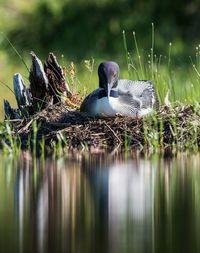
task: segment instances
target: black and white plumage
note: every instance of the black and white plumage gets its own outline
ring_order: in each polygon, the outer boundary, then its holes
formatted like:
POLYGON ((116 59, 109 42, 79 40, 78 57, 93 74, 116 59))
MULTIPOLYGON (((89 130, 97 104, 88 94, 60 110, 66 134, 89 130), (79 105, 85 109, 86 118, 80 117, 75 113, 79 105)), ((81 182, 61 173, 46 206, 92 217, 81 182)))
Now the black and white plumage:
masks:
POLYGON ((114 62, 105 62, 100 64, 98 69, 99 81, 99 88, 95 90, 86 97, 81 105, 80 111, 86 112, 90 115, 95 116, 114 116, 118 114, 135 117, 145 115, 151 112, 158 107, 158 101, 152 82, 147 80, 138 81, 126 80, 118 80, 119 72, 119 66, 114 62))

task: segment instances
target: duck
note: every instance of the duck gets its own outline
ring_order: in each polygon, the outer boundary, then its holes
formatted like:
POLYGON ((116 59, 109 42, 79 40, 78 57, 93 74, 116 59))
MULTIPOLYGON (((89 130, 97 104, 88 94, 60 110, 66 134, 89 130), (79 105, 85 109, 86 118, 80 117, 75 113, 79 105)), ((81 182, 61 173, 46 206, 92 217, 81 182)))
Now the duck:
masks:
POLYGON ((158 100, 153 84, 150 80, 135 80, 119 79, 119 65, 115 62, 111 61, 101 62, 98 68, 99 88, 96 89, 85 98, 82 103, 80 107, 80 111, 92 116, 97 116, 110 117, 118 115, 136 117, 140 117, 148 114, 152 112, 157 109, 159 105, 158 100))

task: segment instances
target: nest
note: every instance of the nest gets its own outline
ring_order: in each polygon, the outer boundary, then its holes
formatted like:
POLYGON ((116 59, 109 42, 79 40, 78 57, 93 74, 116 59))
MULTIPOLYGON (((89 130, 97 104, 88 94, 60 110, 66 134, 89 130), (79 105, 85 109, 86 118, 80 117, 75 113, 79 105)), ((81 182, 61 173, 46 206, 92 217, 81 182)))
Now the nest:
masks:
POLYGON ((58 142, 70 148, 107 149, 113 149, 117 147, 128 149, 138 148, 142 149, 147 148, 171 148, 175 147, 180 149, 197 148, 200 144, 200 106, 176 105, 172 107, 162 106, 159 111, 145 117, 139 118, 124 117, 119 115, 115 117, 99 118, 89 117, 76 109, 67 109, 66 105, 62 103, 58 103, 47 108, 36 114, 29 120, 23 120, 14 124, 14 133, 20 136, 22 147, 26 148, 29 140, 34 138, 35 128, 36 130, 36 137, 37 143, 43 140, 47 146, 52 146, 58 142))

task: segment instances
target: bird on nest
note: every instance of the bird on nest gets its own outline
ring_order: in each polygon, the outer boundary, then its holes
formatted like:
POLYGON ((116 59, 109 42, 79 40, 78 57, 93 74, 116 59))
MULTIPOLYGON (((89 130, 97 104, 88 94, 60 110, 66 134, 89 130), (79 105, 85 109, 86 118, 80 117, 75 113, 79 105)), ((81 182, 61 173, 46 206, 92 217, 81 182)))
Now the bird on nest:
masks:
POLYGON ((95 90, 87 96, 81 104, 80 111, 84 112, 92 116, 106 116, 108 117, 117 115, 117 114, 134 117, 140 117, 149 113, 153 112, 153 110, 158 108, 158 99, 152 83, 151 81, 147 80, 135 80, 137 81, 123 79, 119 80, 119 67, 117 63, 111 61, 107 61, 100 64, 98 68, 99 84, 99 88, 95 90))

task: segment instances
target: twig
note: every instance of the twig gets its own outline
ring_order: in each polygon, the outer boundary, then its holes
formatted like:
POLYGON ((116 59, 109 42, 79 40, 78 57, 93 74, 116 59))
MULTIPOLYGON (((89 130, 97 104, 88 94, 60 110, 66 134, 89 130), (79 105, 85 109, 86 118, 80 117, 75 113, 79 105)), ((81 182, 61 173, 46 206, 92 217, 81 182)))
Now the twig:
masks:
POLYGON ((120 139, 111 127, 105 122, 104 123, 109 129, 113 134, 119 142, 119 143, 123 143, 122 142, 120 139))
POLYGON ((33 121, 33 119, 31 120, 23 127, 18 131, 18 134, 26 131, 32 123, 33 121))

